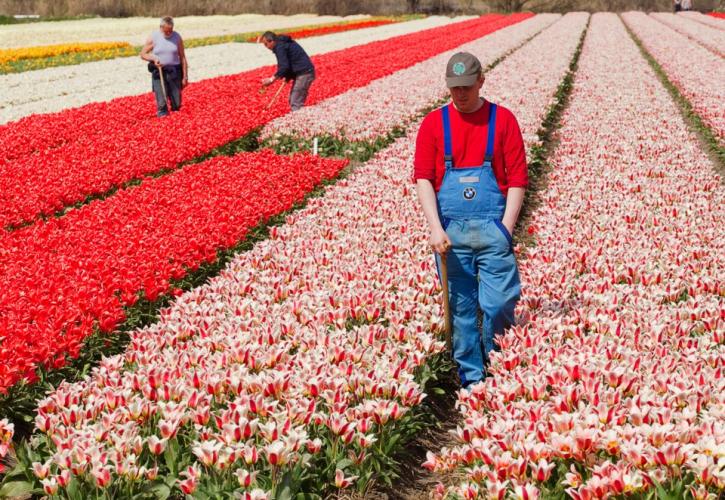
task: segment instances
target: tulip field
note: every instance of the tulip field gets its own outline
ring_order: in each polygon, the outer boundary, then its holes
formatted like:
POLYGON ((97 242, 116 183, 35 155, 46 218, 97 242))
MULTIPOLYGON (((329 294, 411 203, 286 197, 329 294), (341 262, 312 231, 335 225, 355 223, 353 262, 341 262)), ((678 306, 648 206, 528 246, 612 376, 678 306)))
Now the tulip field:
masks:
MULTIPOLYGON (((187 50, 192 77, 180 111, 158 120, 145 66, 136 56, 0 75, 0 413, 0 498, 215 499, 431 498, 436 499, 719 499, 725 492, 725 109, 725 19, 697 13, 570 13, 562 14, 494 14, 387 21, 356 16, 301 40, 318 72, 305 108, 290 114, 285 89, 260 92, 260 80, 274 72, 274 56, 258 44, 226 43, 187 50), (513 111, 523 132, 532 182, 514 238, 523 287, 515 324, 499 339, 484 381, 454 394, 455 404, 443 424, 454 427, 413 464, 399 465, 412 441, 431 428, 428 403, 439 396, 441 379, 453 377, 445 342, 441 288, 411 173, 417 131, 422 115, 448 101, 444 75, 447 59, 462 49, 479 57, 487 75, 481 95, 513 111), (422 486, 404 487, 395 482, 405 467, 417 468, 422 486)), ((73 44, 129 44, 136 25, 129 21, 102 37, 104 20, 61 22, 46 44, 52 52, 73 44)), ((246 21, 291 28, 310 24, 306 18, 273 16, 246 21)), ((229 26, 195 17, 192 26, 207 36, 224 35, 229 26)), ((38 44, 4 45, 17 54, 38 44)))

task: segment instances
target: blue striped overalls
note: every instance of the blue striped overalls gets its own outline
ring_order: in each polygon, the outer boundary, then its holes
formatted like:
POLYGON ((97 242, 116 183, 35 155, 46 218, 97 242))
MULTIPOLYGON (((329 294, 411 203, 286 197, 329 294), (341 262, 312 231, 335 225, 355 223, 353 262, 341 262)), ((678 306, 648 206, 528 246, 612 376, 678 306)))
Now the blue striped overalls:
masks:
POLYGON ((485 375, 484 361, 494 347, 494 336, 502 333, 514 320, 514 308, 520 296, 520 281, 510 235, 501 222, 507 201, 501 192, 492 169, 497 105, 490 103, 485 157, 482 165, 470 167, 454 167, 448 105, 442 108, 443 121, 445 174, 437 196, 439 216, 452 245, 447 258, 450 301, 453 330, 453 356, 458 366, 461 382, 464 387, 482 380, 485 375), (478 330, 477 320, 479 306, 483 314, 483 332, 478 330))

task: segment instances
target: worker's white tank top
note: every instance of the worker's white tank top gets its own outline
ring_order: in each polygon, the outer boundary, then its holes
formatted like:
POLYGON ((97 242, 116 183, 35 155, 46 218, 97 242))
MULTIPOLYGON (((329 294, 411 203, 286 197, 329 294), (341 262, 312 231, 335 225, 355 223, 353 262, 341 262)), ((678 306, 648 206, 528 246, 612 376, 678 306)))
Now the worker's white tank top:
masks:
POLYGON ((181 39, 180 35, 174 31, 171 33, 170 37, 166 38, 161 30, 152 33, 153 49, 153 54, 158 57, 162 65, 180 65, 179 51, 178 49, 181 39))

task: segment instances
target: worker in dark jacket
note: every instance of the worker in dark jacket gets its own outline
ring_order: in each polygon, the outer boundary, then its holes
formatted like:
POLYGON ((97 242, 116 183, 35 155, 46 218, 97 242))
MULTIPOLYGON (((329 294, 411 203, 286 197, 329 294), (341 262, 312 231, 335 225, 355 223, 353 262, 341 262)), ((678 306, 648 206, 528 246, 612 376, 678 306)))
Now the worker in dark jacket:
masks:
POLYGON ((288 99, 293 112, 304 106, 310 87, 315 78, 315 69, 309 57, 302 47, 288 35, 278 35, 268 30, 262 35, 261 42, 274 53, 277 59, 277 72, 271 77, 263 79, 262 84, 268 86, 278 79, 294 80, 293 86, 288 99))

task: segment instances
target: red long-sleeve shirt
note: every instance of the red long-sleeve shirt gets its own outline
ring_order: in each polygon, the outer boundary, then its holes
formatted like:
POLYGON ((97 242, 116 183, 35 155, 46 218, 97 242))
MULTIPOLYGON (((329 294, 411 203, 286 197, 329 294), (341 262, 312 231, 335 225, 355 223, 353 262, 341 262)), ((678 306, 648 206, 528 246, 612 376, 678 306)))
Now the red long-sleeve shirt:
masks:
MULTIPOLYGON (((506 108, 499 105, 497 110, 493 166, 493 171, 502 194, 506 197, 509 187, 526 187, 528 183, 527 166, 522 135, 516 117, 506 108)), ((490 104, 487 100, 480 109, 473 113, 461 113, 451 104, 449 110, 454 167, 480 166, 484 161, 488 131, 488 120, 490 104)), ((433 182, 436 192, 440 188, 445 170, 444 161, 444 139, 441 110, 437 109, 426 116, 422 122, 417 135, 413 179, 427 179, 433 182)))

